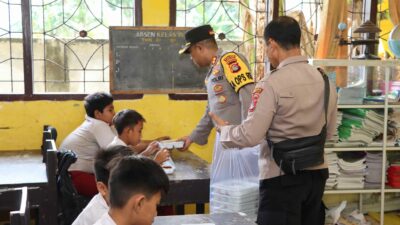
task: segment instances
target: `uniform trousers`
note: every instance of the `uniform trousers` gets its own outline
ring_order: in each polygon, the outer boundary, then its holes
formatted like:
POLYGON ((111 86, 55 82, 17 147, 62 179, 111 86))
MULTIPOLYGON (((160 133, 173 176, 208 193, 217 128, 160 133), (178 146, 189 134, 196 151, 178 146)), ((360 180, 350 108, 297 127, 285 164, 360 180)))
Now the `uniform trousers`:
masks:
POLYGON ((326 181, 329 175, 328 169, 322 169, 318 170, 308 170, 300 171, 295 175, 284 175, 260 181, 260 200, 257 220, 257 224, 262 225, 324 225, 325 219, 325 207, 322 201, 322 198, 326 181))

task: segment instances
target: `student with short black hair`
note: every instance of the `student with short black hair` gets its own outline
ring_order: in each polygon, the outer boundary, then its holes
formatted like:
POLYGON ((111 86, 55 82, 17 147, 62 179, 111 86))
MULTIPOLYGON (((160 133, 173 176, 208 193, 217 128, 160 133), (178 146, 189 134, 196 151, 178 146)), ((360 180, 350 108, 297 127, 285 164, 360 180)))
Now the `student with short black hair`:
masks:
POLYGON ((86 114, 84 122, 63 140, 59 149, 72 150, 77 154, 77 160, 69 169, 73 183, 79 194, 91 197, 97 193, 93 167, 94 163, 94 159, 97 153, 101 149, 105 149, 112 141, 116 135, 116 131, 112 128, 112 119, 115 114, 112 95, 104 92, 96 92, 85 97, 84 104, 86 114))
POLYGON ((128 146, 132 146, 133 150, 137 153, 146 156, 150 156, 155 154, 154 159, 157 163, 161 164, 169 158, 169 151, 166 149, 159 149, 157 141, 151 142, 146 150, 141 151, 135 148, 141 141, 142 130, 144 125, 145 119, 141 114, 134 110, 125 109, 120 111, 114 116, 113 121, 114 126, 118 134, 110 144, 109 146, 119 145, 128 146))
POLYGON ((104 214, 94 225, 151 225, 157 213, 157 204, 159 204, 162 194, 168 192, 169 188, 169 180, 163 169, 156 163, 152 160, 145 157, 137 156, 130 156, 122 159, 112 171, 110 176, 109 185, 109 192, 110 208, 109 212, 104 214))
POLYGON ((129 147, 118 145, 120 146, 113 146, 104 150, 99 151, 96 157, 94 167, 96 179, 96 183, 97 189, 99 193, 95 195, 84 209, 75 220, 72 225, 91 225, 95 223, 101 216, 109 210, 109 204, 108 195, 109 191, 108 187, 108 183, 111 169, 115 167, 118 162, 124 157, 132 155, 133 153, 129 147))

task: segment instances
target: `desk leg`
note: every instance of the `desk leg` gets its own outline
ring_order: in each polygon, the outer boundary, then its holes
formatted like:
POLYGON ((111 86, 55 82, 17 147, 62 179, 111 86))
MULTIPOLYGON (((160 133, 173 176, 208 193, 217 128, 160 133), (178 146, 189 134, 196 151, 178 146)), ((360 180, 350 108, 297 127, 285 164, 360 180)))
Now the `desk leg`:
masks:
POLYGON ((196 204, 196 214, 204 214, 205 210, 205 205, 203 204, 196 204))
POLYGON ((184 215, 185 214, 184 209, 184 205, 177 205, 175 206, 176 214, 179 215, 184 215))

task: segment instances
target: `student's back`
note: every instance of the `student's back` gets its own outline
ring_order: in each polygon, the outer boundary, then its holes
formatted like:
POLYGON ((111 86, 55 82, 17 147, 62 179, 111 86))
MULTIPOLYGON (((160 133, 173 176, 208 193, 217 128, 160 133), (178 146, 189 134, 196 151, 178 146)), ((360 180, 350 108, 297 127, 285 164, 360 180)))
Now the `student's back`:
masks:
POLYGON ((99 120, 86 116, 85 121, 69 135, 65 138, 60 147, 60 149, 64 149, 73 150, 77 154, 78 158, 77 162, 71 165, 70 171, 81 171, 90 173, 94 173, 93 169, 94 159, 97 152, 101 149, 105 149, 112 141, 116 135, 115 131, 110 125, 103 121, 99 120))
POLYGON ((86 112, 86 120, 62 142, 60 149, 65 150, 73 150, 77 155, 77 160, 69 169, 73 183, 79 194, 90 197, 94 196, 97 192, 93 168, 95 156, 100 149, 105 148, 112 141, 116 134, 111 126, 113 116, 115 115, 112 96, 106 93, 98 92, 89 95, 85 97, 84 104, 86 112))

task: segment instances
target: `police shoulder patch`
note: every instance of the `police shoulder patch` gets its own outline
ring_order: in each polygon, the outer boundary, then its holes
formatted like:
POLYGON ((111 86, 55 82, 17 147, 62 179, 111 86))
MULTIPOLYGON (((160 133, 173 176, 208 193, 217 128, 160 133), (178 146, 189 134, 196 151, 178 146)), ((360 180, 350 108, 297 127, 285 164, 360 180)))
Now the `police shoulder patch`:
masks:
POLYGON ((263 90, 263 88, 255 88, 253 92, 252 93, 252 100, 251 104, 249 108, 249 112, 254 112, 256 108, 260 95, 263 90))
POLYGON ((233 52, 229 52, 222 56, 220 61, 225 75, 227 79, 227 80, 237 93, 240 89, 240 88, 248 84, 253 83, 254 83, 253 77, 252 77, 249 69, 245 62, 235 53, 233 52))

